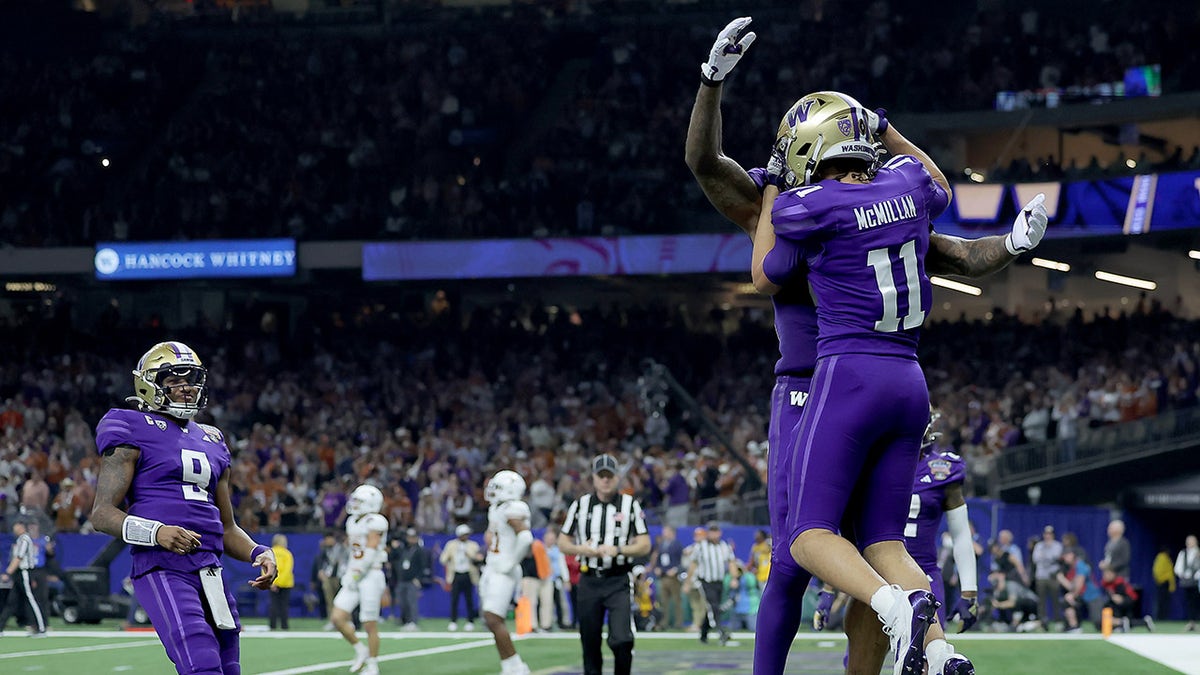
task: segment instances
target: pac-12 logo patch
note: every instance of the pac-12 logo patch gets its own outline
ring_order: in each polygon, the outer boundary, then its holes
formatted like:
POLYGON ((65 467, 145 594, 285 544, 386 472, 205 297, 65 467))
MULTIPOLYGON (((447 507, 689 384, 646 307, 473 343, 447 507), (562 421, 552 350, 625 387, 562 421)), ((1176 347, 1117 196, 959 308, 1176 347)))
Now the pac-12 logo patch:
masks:
POLYGON ((853 124, 852 119, 846 118, 838 120, 838 129, 844 136, 849 137, 853 134, 853 124))
POLYGON ((939 481, 947 479, 950 475, 952 466, 950 462, 942 459, 936 459, 928 462, 929 469, 934 478, 939 481))

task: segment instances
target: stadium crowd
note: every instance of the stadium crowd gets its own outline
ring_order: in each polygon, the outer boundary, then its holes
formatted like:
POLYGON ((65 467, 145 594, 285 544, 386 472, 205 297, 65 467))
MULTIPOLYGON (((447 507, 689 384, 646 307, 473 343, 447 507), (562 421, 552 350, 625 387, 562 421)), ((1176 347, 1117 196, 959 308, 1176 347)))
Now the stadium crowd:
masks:
MULTIPOLYGON (((579 478, 596 452, 612 452, 630 462, 625 486, 642 500, 656 522, 682 523, 697 506, 702 517, 730 518, 735 496, 754 498, 760 484, 699 421, 700 410, 760 474, 765 471, 767 404, 775 346, 769 311, 713 307, 701 314, 659 306, 576 309, 515 303, 463 313, 435 301, 423 312, 405 314, 370 305, 347 314, 315 312, 297 322, 297 334, 284 341, 263 332, 218 331, 208 322, 169 332, 195 346, 210 368, 211 401, 205 415, 233 438, 235 501, 243 527, 317 529, 339 524, 348 490, 369 478, 386 487, 386 514, 395 527, 447 533, 460 523, 479 525, 483 480, 498 468, 513 468, 528 476, 536 526, 554 521, 576 495, 579 478), (646 357, 658 360, 694 395, 698 409, 670 395, 643 370, 646 357)), ((986 494, 988 475, 1005 447, 1051 439, 1070 450, 1083 430, 1197 405, 1200 326, 1143 300, 1128 312, 1047 316, 1034 323, 998 312, 990 321, 942 321, 928 326, 921 351, 934 403, 942 411, 940 443, 958 448, 972 469, 966 493, 986 494)), ((21 505, 52 517, 61 531, 84 530, 96 478, 93 426, 103 412, 129 395, 131 357, 168 330, 152 321, 113 319, 105 341, 55 318, 29 318, 0 327, 0 337, 22 357, 0 363, 0 513, 12 518, 21 505)))
MULTIPOLYGON (((532 5, 493 11, 451 10, 379 31, 311 30, 299 41, 283 26, 189 32, 186 25, 156 24, 139 32, 107 33, 85 22, 55 38, 70 43, 51 51, 25 23, 15 24, 0 53, 0 94, 24 104, 0 109, 0 242, 23 246, 85 244, 98 240, 289 236, 304 239, 501 237, 682 231, 722 225, 704 210, 683 165, 680 146, 696 85, 694 55, 703 51, 710 27, 727 19, 723 9, 679 16, 639 5, 584 3, 572 11, 540 11, 532 5)), ((1168 92, 1200 89, 1191 38, 1196 19, 1176 3, 1156 2, 1157 10, 1117 3, 1106 18, 1107 29, 1080 21, 1073 3, 1012 2, 1003 12, 963 3, 932 14, 921 3, 878 0, 865 7, 819 2, 739 8, 754 15, 763 39, 727 96, 727 147, 747 167, 762 163, 762 139, 774 136, 776 117, 801 91, 835 88, 889 107, 893 113, 989 109, 999 90, 1084 89, 1120 79, 1128 66, 1161 62, 1168 92), (944 31, 962 32, 963 54, 916 37, 944 31)), ((997 180, 1139 172, 1196 166, 1200 151, 1179 147, 1174 154, 1099 167, 1082 158, 1029 158, 988 173, 997 180)))

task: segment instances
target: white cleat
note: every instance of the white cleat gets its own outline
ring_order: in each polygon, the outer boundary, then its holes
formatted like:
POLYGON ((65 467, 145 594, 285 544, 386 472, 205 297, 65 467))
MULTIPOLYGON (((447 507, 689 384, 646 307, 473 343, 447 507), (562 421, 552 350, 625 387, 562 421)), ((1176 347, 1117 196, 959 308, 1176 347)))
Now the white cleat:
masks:
POLYGON ((354 644, 355 656, 354 660, 351 665, 349 671, 353 673, 357 673, 363 670, 369 655, 369 651, 366 645, 360 642, 354 644))
POLYGON ((379 675, 379 670, 376 662, 372 659, 367 661, 364 668, 361 673, 361 675, 379 675))
POLYGON ((878 618, 883 624, 883 630, 889 639, 892 654, 895 660, 893 667, 893 675, 921 675, 925 669, 924 641, 930 624, 935 620, 937 608, 940 604, 929 591, 920 589, 907 591, 894 585, 893 590, 895 601, 890 609, 878 618))
POLYGON ((464 625, 463 630, 468 631, 473 631, 475 630, 475 626, 473 622, 469 621, 467 621, 464 625))
POLYGON ((458 630, 458 626, 456 622, 450 622, 447 627, 447 630, 451 632, 455 632, 458 630))

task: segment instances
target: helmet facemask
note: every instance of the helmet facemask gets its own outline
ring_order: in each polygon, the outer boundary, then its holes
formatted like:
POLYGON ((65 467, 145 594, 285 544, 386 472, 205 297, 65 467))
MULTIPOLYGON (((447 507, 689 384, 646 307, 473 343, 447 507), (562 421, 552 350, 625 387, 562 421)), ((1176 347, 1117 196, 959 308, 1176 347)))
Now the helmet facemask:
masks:
POLYGON ((168 342, 155 345, 141 358, 137 369, 133 370, 135 396, 128 399, 137 403, 140 409, 158 412, 188 421, 206 407, 208 398, 207 371, 193 351, 182 343, 168 342), (173 396, 181 393, 176 390, 189 386, 193 390, 192 401, 179 401, 173 396))
POLYGON ((776 151, 783 150, 789 173, 785 178, 785 189, 811 184, 824 161, 842 158, 864 161, 868 177, 873 177, 881 164, 882 145, 868 127, 866 109, 852 97, 836 92, 816 92, 799 99, 781 121, 777 135, 776 151))

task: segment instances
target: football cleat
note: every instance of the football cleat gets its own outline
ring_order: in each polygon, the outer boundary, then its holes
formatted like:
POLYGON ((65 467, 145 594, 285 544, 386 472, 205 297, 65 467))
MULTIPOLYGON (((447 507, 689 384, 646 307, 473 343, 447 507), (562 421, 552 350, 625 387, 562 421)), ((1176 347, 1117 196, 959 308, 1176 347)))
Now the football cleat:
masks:
POLYGON ((367 661, 369 654, 369 650, 365 644, 358 642, 353 645, 355 653, 355 658, 350 667, 349 672, 356 673, 362 671, 367 661))
POLYGON ((929 627, 936 618, 936 610, 940 604, 929 591, 920 589, 908 591, 893 586, 895 600, 891 608, 879 618, 883 624, 883 631, 888 636, 892 653, 894 658, 893 675, 921 675, 925 669, 924 641, 929 627))
POLYGON ((930 671, 931 675, 975 675, 975 670, 972 663, 965 656, 955 653, 950 656, 942 665, 940 669, 934 670, 931 663, 930 671))

